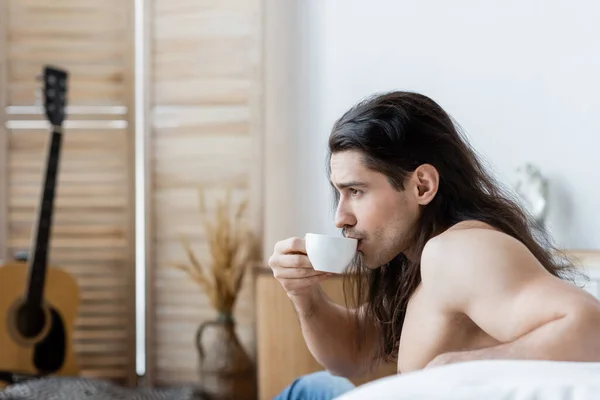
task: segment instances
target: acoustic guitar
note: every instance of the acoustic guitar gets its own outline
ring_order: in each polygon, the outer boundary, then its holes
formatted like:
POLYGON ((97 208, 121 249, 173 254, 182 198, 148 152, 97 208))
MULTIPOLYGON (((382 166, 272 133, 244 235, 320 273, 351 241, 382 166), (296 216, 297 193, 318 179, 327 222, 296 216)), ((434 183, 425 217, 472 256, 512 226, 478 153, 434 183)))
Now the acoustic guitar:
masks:
POLYGON ((67 101, 67 89, 68 73, 62 69, 46 66, 43 71, 43 94, 45 114, 52 127, 52 132, 46 158, 45 177, 37 218, 37 225, 32 238, 33 249, 28 260, 0 266, 0 387, 22 380, 50 375, 75 376, 78 372, 72 341, 75 321, 79 304, 79 290, 75 279, 65 271, 48 266, 48 256, 58 168, 62 139, 62 129, 67 101))

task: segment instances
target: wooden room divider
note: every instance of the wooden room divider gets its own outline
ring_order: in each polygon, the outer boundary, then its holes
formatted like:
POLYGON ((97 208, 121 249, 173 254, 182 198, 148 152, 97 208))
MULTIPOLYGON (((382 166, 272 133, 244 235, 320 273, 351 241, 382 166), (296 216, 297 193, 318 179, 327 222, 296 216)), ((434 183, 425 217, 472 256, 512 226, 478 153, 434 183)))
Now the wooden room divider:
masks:
POLYGON ((0 5, 0 90, 2 94, 0 135, 0 190, 2 259, 13 259, 17 253, 30 250, 32 230, 40 200, 46 152, 51 133, 35 91, 42 86, 36 79, 45 64, 53 64, 70 71, 67 115, 59 168, 49 259, 52 265, 72 273, 80 286, 80 307, 74 335, 74 344, 82 376, 104 378, 126 384, 135 383, 134 300, 134 275, 135 255, 133 221, 133 145, 131 104, 132 100, 132 2, 117 0, 68 0, 57 2, 38 0, 1 0, 0 5))

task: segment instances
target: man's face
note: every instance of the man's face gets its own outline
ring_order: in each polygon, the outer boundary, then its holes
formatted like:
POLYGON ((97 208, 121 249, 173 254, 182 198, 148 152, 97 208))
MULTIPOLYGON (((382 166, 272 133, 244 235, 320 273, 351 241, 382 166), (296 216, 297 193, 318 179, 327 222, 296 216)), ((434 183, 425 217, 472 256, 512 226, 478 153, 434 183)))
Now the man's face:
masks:
POLYGON ((387 177, 383 174, 369 169, 365 167, 361 153, 354 151, 346 151, 333 154, 330 161, 331 171, 330 181, 339 193, 339 203, 337 207, 335 219, 336 227, 343 229, 345 236, 359 238, 358 250, 364 265, 369 268, 377 268, 387 263, 399 254, 409 250, 410 237, 418 220, 420 213, 419 205, 412 193, 411 180, 408 179, 404 190, 400 192, 392 186, 387 177))

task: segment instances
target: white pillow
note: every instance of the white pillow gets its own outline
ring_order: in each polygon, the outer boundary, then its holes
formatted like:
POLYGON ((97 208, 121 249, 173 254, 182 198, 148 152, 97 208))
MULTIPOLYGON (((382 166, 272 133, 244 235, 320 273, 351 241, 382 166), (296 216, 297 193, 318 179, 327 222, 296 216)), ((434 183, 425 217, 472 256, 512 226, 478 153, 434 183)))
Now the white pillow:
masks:
POLYGON ((370 382, 340 396, 335 400, 401 400, 405 399, 418 400, 440 399, 475 400, 600 400, 600 363, 579 363, 573 362, 487 360, 458 363, 384 378, 370 382))

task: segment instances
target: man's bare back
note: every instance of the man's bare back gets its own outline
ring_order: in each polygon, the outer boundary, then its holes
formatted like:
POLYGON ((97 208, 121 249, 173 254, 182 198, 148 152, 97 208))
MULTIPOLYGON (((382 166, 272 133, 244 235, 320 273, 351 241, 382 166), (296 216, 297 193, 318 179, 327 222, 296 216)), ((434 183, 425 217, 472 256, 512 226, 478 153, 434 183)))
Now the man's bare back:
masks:
MULTIPOLYGON (((549 274, 519 243, 483 223, 470 221, 458 224, 439 236, 437 242, 447 242, 435 249, 424 250, 425 261, 422 267, 423 282, 417 289, 409 301, 399 345, 398 362, 398 372, 404 373, 424 368, 440 355, 457 354, 456 360, 444 360, 444 362, 486 358, 486 349, 496 349, 498 345, 515 341, 545 324, 552 324, 554 320, 576 316, 578 322, 557 327, 557 334, 570 332, 586 336, 586 330, 600 334, 600 303, 586 292, 549 274), (501 248, 497 259, 487 259, 485 252, 489 252, 491 240, 498 240, 497 246, 501 248), (485 266, 477 267, 482 273, 470 269, 468 259, 488 260, 485 266), (458 246, 458 251, 451 250, 442 254, 430 254, 440 249, 449 250, 452 246, 458 246), (488 292, 480 290, 464 291, 465 287, 485 287, 488 292), (465 267, 453 272, 457 262, 461 263, 464 258, 465 267), (466 250, 471 253, 459 259, 453 258, 466 250), (447 263, 443 265, 437 262, 445 259, 447 263), (472 350, 481 350, 478 354, 472 350)), ((552 351, 547 354, 550 359, 580 360, 586 350, 572 352, 566 335, 563 339, 565 344, 564 352, 554 343, 552 351)), ((505 352, 489 350, 489 358, 540 358, 542 354, 519 354, 506 348, 505 352)), ((588 342, 589 360, 600 360, 600 346, 590 347, 588 342)))

